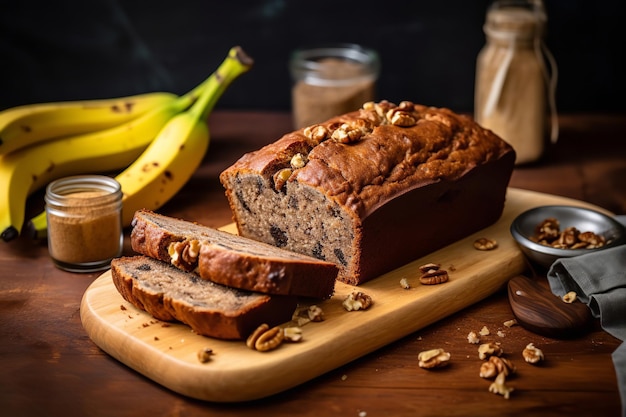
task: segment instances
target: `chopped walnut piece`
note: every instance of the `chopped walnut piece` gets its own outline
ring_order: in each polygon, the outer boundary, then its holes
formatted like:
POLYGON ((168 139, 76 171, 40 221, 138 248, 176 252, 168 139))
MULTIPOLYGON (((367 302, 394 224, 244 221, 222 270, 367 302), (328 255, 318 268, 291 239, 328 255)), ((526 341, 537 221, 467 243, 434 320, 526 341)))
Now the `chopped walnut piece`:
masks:
POLYGON ((492 356, 485 362, 483 362, 480 368, 479 375, 480 377, 489 379, 495 377, 503 372, 507 376, 514 373, 516 369, 512 362, 507 359, 500 357, 496 356, 492 356))
POLYGON ((501 346, 492 342, 488 342, 490 343, 485 343, 480 345, 478 349, 479 357, 482 360, 486 359, 492 356, 501 356, 503 353, 501 346))
POLYGON ((473 244, 474 248, 478 250, 487 251, 495 249, 499 246, 496 240, 487 238, 485 237, 481 237, 483 238, 476 239, 473 244))
POLYGON ((382 122, 386 122, 386 114, 388 111, 396 106, 395 104, 386 100, 383 100, 377 103, 372 102, 368 102, 363 105, 363 109, 369 111, 374 110, 382 122))
POLYGON ((307 161, 307 157, 301 153, 297 153, 291 158, 290 163, 292 169, 298 169, 302 168, 306 165, 307 161))
POLYGON ((372 128, 369 123, 369 122, 363 119, 356 119, 348 123, 343 123, 332 132, 331 137, 334 140, 341 143, 350 143, 355 142, 359 140, 364 136, 371 132, 372 128))
POLYGON ((324 315, 323 311, 319 306, 315 305, 311 305, 307 310, 307 314, 309 319, 314 322, 320 322, 324 320, 324 315))
POLYGON ((503 326, 509 327, 509 328, 514 326, 517 325, 517 320, 515 319, 510 319, 512 320, 508 320, 503 323, 505 325, 503 326))
POLYGON ((506 376, 502 373, 498 374, 495 380, 489 387, 489 392, 501 395, 506 399, 510 399, 510 394, 514 389, 510 387, 505 384, 506 376))
POLYGON ((413 126, 417 123, 417 119, 410 113, 405 111, 400 110, 399 108, 395 108, 388 111, 386 117, 390 124, 401 127, 409 127, 413 126))
POLYGON ((168 253, 170 257, 170 263, 186 271, 193 271, 196 266, 201 244, 197 239, 187 239, 185 240, 171 243, 168 247, 168 253))
POLYGON ((544 359, 544 355, 541 349, 535 347, 533 343, 529 343, 522 352, 522 355, 526 362, 533 364, 536 364, 544 359))
POLYGON ((560 229, 560 225, 559 221, 555 218, 547 218, 542 222, 536 226, 535 231, 535 238, 539 241, 547 240, 551 241, 558 238, 559 233, 560 229))
POLYGON ((406 278, 402 278, 400 281, 400 286, 404 289, 410 289, 410 285, 407 279, 406 278))
POLYGON ((280 191, 292 175, 292 170, 289 168, 283 168, 278 171, 273 175, 274 187, 275 191, 280 191))
POLYGON ((375 110, 375 107, 376 103, 372 101, 367 101, 369 102, 365 102, 362 106, 362 109, 370 111, 373 110, 375 110))
POLYGON ((344 300, 342 304, 344 308, 348 311, 367 310, 373 303, 372 298, 368 295, 364 293, 359 291, 355 291, 348 295, 344 300))
POLYGON ((420 352, 418 355, 418 365, 422 368, 428 369, 440 367, 447 365, 449 361, 451 356, 449 352, 447 352, 440 348, 420 352))
POLYGON ((299 342, 302 340, 303 334, 302 329, 299 327, 287 327, 283 329, 284 336, 284 340, 288 341, 289 342, 299 342))
POLYGON ((558 220, 554 218, 547 218, 535 227, 535 234, 529 238, 536 243, 561 249, 592 249, 604 246, 607 240, 602 236, 590 231, 581 232, 575 227, 571 226, 560 232, 560 224, 558 220))
POLYGON ((329 132, 327 128, 321 125, 314 125, 304 128, 303 134, 308 138, 318 143, 319 143, 325 140, 329 137, 329 132))
POLYGON ((330 137, 330 133, 326 127, 321 125, 314 125, 305 127, 303 132, 306 137, 310 139, 314 142, 319 144, 319 143, 324 141, 330 137))
POLYGON ((572 291, 571 291, 564 295, 563 294, 562 300, 566 303, 572 303, 577 299, 577 295, 576 292, 572 291))
POLYGON ((585 247, 590 249, 604 246, 606 243, 606 239, 602 236, 589 231, 583 232, 578 235, 578 238, 581 244, 586 244, 585 247))
POLYGON ((480 343, 480 339, 474 331, 470 331, 468 335, 467 334, 467 339, 470 344, 476 344, 480 343))
POLYGON ((311 322, 313 320, 311 320, 307 317, 294 317, 293 319, 299 327, 303 326, 306 324, 311 322))
POLYGON ((212 349, 207 347, 203 348, 201 348, 197 353, 198 360, 202 363, 205 363, 211 360, 211 357, 214 353, 212 349))
POLYGON ((485 336, 489 335, 490 333, 489 329, 485 326, 483 326, 481 330, 479 332, 480 335, 485 336))

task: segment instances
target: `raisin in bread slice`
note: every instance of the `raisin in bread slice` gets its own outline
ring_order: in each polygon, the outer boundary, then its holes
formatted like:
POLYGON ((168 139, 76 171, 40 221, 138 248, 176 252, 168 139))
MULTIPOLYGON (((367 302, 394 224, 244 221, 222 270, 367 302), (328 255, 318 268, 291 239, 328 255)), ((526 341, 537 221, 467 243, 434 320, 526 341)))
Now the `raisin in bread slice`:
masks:
POLYGON ((237 340, 246 338, 260 324, 267 323, 272 326, 287 322, 291 319, 297 303, 297 298, 290 296, 275 296, 234 289, 205 280, 192 273, 186 272, 160 261, 144 256, 114 258, 111 263, 111 272, 115 286, 124 299, 138 308, 147 312, 157 319, 170 322, 177 321, 188 325, 198 334, 215 338, 237 340))
POLYGON ((304 255, 278 248, 274 246, 191 222, 162 215, 146 210, 140 210, 135 213, 132 223, 131 244, 134 251, 171 264, 185 271, 192 271, 205 279, 224 285, 236 288, 270 294, 298 296, 325 299, 333 295, 338 268, 335 264, 304 255))

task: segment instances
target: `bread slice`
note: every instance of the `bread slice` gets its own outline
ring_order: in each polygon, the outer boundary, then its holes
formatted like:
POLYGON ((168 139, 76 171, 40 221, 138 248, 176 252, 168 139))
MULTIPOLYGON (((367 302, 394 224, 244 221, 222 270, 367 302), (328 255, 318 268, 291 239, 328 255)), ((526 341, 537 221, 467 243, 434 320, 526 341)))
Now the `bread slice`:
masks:
POLYGON ((297 298, 290 296, 273 296, 229 288, 200 278, 195 274, 186 272, 160 261, 144 256, 114 258, 111 263, 111 272, 115 286, 124 299, 138 308, 144 310, 160 321, 178 321, 188 325, 198 334, 215 338, 238 340, 247 338, 255 328, 264 322, 272 326, 290 321, 297 304, 297 298))
POLYGON ((303 297, 324 299, 332 297, 339 268, 333 263, 278 248, 274 246, 187 221, 162 215, 146 210, 136 211, 132 224, 131 241, 132 249, 139 253, 171 264, 185 271, 192 271, 203 278, 226 286, 263 293, 279 295, 294 295, 303 297))

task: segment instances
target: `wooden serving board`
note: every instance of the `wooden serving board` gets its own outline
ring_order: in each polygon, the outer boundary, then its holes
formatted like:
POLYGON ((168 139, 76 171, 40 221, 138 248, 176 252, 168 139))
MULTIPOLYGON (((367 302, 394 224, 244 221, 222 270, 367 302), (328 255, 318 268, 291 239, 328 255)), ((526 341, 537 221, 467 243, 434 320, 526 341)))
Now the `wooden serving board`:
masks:
MULTIPOLYGON (((598 208, 579 201, 550 195, 509 188, 504 213, 497 223, 477 233, 357 287, 372 297, 374 304, 369 310, 346 312, 341 303, 356 287, 337 282, 335 296, 317 305, 323 309, 325 321, 302 325, 304 339, 298 343, 287 343, 273 351, 262 353, 248 349, 243 341, 223 341, 199 336, 183 324, 166 324, 135 308, 121 297, 112 283, 110 271, 104 273, 92 283, 83 296, 80 310, 82 323, 89 337, 103 350, 126 365, 165 387, 189 397, 216 402, 234 402, 262 398, 282 391, 307 381, 386 345, 475 303, 502 288, 510 278, 525 271, 525 261, 509 231, 510 224, 518 214, 537 205, 566 204, 598 208), (429 262, 436 262, 449 271, 449 282, 427 287, 420 284, 418 266, 429 262), (473 248, 473 241, 481 236, 495 239, 499 246, 493 251, 479 251, 473 248), (202 348, 211 348, 214 353, 209 362, 201 363, 196 355, 202 348), (401 287, 400 282, 405 277, 412 286, 408 290, 401 287)), ((235 225, 228 225, 225 230, 235 232, 235 225)))

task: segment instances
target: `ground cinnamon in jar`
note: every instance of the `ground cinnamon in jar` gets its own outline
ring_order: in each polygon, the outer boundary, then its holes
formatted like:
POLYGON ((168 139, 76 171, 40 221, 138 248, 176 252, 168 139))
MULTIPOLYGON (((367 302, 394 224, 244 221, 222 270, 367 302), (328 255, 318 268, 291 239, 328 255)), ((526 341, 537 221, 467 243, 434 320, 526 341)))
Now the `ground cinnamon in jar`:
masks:
POLYGON ((121 254, 123 234, 121 221, 122 195, 120 185, 114 179, 104 176, 77 176, 60 179, 51 183, 46 190, 46 205, 49 253, 56 266, 62 269, 74 272, 91 272, 108 268, 111 260, 121 254))
POLYGON ((378 56, 374 51, 355 45, 332 45, 298 50, 291 56, 290 69, 294 82, 292 90, 293 127, 297 129, 325 121, 332 117, 359 109, 365 102, 375 100, 375 84, 379 70, 379 61, 378 56))

